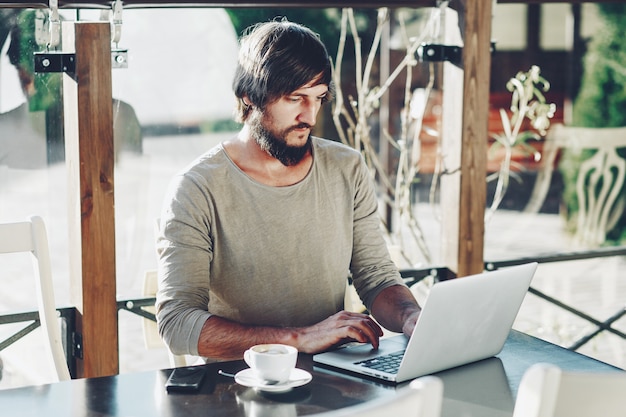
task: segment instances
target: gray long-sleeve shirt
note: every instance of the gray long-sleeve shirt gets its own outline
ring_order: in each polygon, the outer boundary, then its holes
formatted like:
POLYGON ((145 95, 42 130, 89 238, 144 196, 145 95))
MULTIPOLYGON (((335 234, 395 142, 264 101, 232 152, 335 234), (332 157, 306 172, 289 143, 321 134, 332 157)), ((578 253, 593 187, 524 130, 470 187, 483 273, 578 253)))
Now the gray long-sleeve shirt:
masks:
POLYGON ((197 346, 202 326, 208 317, 213 314, 244 324, 282 326, 306 326, 319 322, 342 309, 347 278, 351 271, 355 287, 366 307, 370 308, 375 297, 383 288, 402 283, 399 273, 390 258, 380 228, 375 190, 367 168, 360 154, 347 146, 320 138, 313 138, 313 162, 311 170, 303 180, 291 186, 275 187, 260 184, 241 171, 228 156, 221 145, 215 147, 174 178, 170 186, 161 217, 161 228, 157 243, 159 262, 159 289, 157 295, 157 318, 160 334, 173 353, 198 355, 197 346))

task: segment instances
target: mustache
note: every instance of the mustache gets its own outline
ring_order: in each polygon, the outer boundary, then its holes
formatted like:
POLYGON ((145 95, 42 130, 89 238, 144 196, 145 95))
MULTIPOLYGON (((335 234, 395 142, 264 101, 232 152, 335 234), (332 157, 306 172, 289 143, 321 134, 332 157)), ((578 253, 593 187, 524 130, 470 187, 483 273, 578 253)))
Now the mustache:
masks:
POLYGON ((298 129, 304 129, 304 128, 308 129, 312 129, 313 126, 307 123, 300 123, 300 124, 293 126, 292 127, 288 129, 288 132, 298 129))

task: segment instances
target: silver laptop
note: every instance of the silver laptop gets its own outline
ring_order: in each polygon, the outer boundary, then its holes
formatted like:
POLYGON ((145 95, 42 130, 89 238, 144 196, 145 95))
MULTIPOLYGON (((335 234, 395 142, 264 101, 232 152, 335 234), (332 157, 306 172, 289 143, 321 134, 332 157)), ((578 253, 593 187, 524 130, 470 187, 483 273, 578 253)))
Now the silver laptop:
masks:
POLYGON ((349 344, 336 350, 313 355, 314 363, 398 383, 493 356, 500 352, 509 334, 537 267, 537 263, 531 263, 440 282, 431 288, 413 333, 409 340, 404 334, 381 339, 378 351, 371 348, 371 344, 349 344))

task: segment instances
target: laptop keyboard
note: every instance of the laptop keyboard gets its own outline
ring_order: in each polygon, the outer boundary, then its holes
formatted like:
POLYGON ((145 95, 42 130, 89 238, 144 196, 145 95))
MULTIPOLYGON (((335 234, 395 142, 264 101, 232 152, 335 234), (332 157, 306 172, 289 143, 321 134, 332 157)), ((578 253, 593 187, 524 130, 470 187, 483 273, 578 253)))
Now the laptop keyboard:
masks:
POLYGON ((354 363, 368 368, 392 374, 396 373, 399 368, 401 362, 404 355, 404 350, 401 351, 384 355, 378 357, 354 363))

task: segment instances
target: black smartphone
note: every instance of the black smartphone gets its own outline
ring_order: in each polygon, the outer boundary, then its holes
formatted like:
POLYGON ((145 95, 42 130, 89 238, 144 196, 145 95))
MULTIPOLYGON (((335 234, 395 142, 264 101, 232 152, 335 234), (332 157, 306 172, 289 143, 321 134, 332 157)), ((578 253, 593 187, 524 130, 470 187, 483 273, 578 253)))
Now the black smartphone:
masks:
POLYGON ((165 385, 167 392, 195 392, 199 390, 204 378, 206 370, 206 366, 191 366, 189 367, 175 368, 172 372, 167 380, 165 385))

